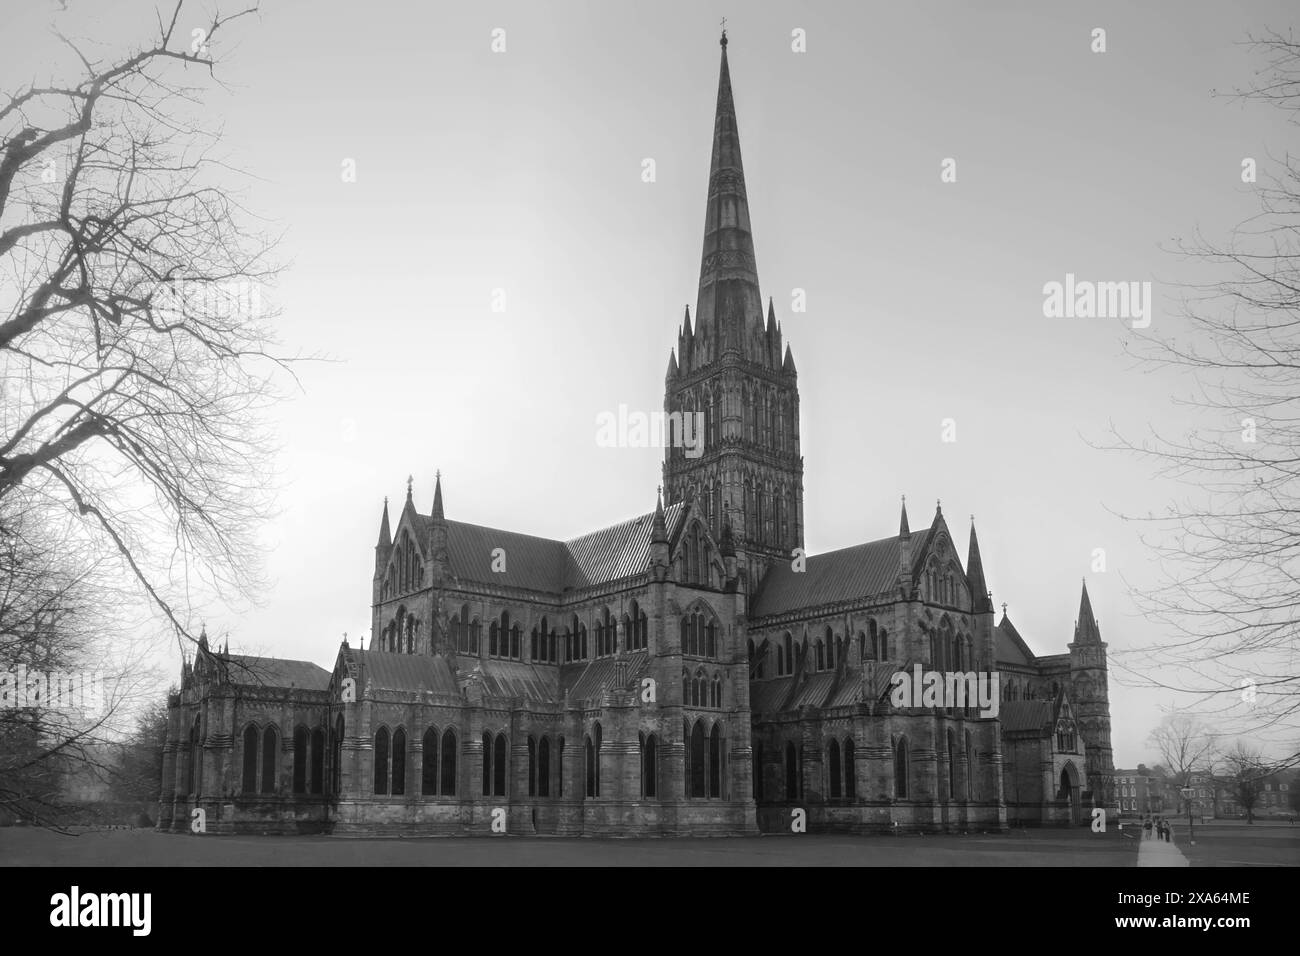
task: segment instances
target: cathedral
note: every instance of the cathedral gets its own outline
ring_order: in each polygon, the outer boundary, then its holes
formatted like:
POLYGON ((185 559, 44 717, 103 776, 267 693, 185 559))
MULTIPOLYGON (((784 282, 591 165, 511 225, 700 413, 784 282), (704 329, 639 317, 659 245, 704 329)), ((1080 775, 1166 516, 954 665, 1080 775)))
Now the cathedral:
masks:
POLYGON ((972 522, 964 562, 939 506, 927 526, 912 531, 904 501, 897 533, 831 553, 805 554, 798 373, 771 302, 761 298, 724 32, 696 308, 687 311, 666 369, 665 419, 701 423, 697 447, 669 441, 654 507, 621 523, 561 542, 451 519, 439 476, 428 514, 417 509, 410 486, 394 521, 385 501, 375 546, 370 647, 341 644, 329 670, 309 662, 232 654, 202 640, 170 697, 158 829, 175 832, 367 835, 561 834, 603 837, 725 835, 802 832, 998 832, 1010 827, 1085 824, 1095 806, 1115 813, 1106 655, 1085 585, 1068 653, 1038 657, 1005 615, 997 622, 972 522), (995 678, 995 707, 918 697, 898 704, 890 693, 893 676, 913 670, 995 678))

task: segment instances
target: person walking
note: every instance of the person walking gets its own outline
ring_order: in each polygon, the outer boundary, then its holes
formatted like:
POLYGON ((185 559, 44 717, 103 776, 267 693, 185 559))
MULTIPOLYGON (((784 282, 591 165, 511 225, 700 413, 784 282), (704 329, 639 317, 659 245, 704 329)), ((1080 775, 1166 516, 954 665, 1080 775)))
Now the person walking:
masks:
POLYGON ((1144 819, 1143 826, 1143 839, 1148 840, 1151 838, 1152 832, 1152 821, 1149 816, 1144 819))

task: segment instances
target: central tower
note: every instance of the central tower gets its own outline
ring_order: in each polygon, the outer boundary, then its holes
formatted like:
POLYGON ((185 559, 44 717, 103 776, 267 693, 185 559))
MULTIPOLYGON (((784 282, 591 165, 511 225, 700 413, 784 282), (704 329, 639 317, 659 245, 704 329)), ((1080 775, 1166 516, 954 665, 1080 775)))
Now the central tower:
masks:
POLYGON ((706 210, 700 280, 694 323, 688 306, 675 351, 671 353, 666 379, 665 410, 704 424, 694 443, 670 443, 665 455, 664 477, 669 501, 698 501, 715 536, 721 537, 724 524, 729 522, 738 554, 746 556, 750 593, 772 560, 789 560, 792 550, 803 546, 803 464, 800 452, 797 375, 790 347, 784 346, 770 297, 765 318, 760 293, 724 30, 706 210))

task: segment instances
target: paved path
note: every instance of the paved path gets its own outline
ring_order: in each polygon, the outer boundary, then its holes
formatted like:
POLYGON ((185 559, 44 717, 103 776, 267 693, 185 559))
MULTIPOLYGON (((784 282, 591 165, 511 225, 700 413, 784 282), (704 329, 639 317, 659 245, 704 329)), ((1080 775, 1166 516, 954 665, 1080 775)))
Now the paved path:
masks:
POLYGON ((1173 841, 1173 832, 1170 841, 1159 840, 1154 833, 1149 837, 1144 837, 1139 844, 1137 867, 1186 867, 1190 865, 1188 860, 1173 841))

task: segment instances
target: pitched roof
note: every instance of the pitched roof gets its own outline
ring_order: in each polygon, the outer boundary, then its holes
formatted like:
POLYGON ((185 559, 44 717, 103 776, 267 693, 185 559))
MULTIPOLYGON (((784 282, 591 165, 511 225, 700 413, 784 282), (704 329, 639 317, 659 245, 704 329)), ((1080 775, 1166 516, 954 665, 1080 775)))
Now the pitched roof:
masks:
POLYGON ((305 661, 234 654, 212 654, 213 658, 222 663, 224 671, 231 683, 281 688, 301 688, 313 690, 325 690, 330 683, 331 673, 318 665, 305 661))
POLYGON ((482 676, 485 693, 500 698, 522 698, 535 702, 553 702, 556 698, 553 680, 548 680, 538 668, 528 663, 497 660, 488 660, 476 665, 474 670, 482 676))
POLYGON ((381 691, 413 691, 422 690, 458 697, 460 693, 453 666, 446 658, 440 655, 433 656, 391 653, 353 648, 350 652, 357 666, 358 687, 381 691))
POLYGON ((1010 621, 1004 610, 1004 615, 994 632, 995 642, 995 661, 1007 663, 1031 665, 1036 663, 1036 658, 1010 621))
POLYGON ((1054 705, 1051 701, 1037 700, 1015 700, 1000 703, 999 717, 1003 732, 1029 732, 1046 731, 1052 726, 1054 705))
MULTIPOLYGON (((463 580, 538 591, 558 595, 566 590, 588 588, 646 572, 650 563, 650 544, 654 512, 650 512, 565 542, 453 520, 446 521, 448 532, 448 560, 452 574, 463 580), (502 550, 504 562, 495 561, 496 548, 502 550), (503 571, 493 571, 494 563, 505 566, 503 571)), ((684 518, 685 504, 678 503, 665 507, 665 520, 670 539, 675 535, 684 518)), ((427 542, 434 522, 430 516, 418 515, 418 526, 422 539, 427 542)))
POLYGON ((899 541, 895 536, 807 558, 804 571, 795 571, 788 562, 775 564, 764 578, 754 601, 751 619, 883 593, 890 589, 897 579, 899 563, 899 541))
MULTIPOLYGON (((591 660, 585 667, 573 669, 564 675, 563 687, 571 701, 585 701, 597 699, 605 688, 613 686, 615 680, 617 659, 608 657, 591 660)), ((628 668, 627 675, 629 683, 639 678, 648 665, 648 654, 642 650, 627 655, 628 668)))
MULTIPOLYGON (((570 540, 566 546, 572 560, 572 575, 566 583, 573 588, 583 588, 643 573, 649 568, 651 539, 655 512, 650 513, 570 540)), ((684 514, 685 504, 677 502, 664 509, 665 524, 670 542, 674 539, 684 514)))
POLYGON ((805 705, 819 708, 825 706, 835 678, 834 673, 825 671, 809 675, 803 686, 799 688, 789 706, 793 710, 805 705))
POLYGON ((790 683, 794 678, 790 675, 774 679, 751 682, 750 689, 750 709, 752 714, 773 713, 779 708, 789 689, 790 683))

